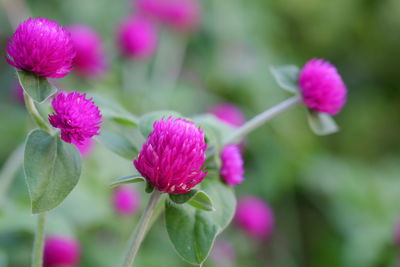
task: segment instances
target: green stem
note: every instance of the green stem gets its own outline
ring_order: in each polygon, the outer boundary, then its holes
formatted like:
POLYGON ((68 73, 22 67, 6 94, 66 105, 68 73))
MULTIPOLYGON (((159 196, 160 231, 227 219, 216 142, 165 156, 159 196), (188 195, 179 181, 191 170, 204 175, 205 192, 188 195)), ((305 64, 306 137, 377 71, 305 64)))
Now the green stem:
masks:
POLYGON ((32 258, 32 267, 42 267, 43 265, 43 253, 44 243, 45 227, 46 213, 39 213, 37 216, 38 219, 35 234, 34 244, 32 258))
POLYGON ((161 192, 157 190, 154 190, 150 197, 148 204, 137 226, 130 239, 128 251, 127 251, 124 262, 122 266, 127 267, 132 266, 135 257, 137 253, 147 231, 152 214, 157 203, 161 196, 161 192))
POLYGON ((278 115, 300 103, 300 96, 294 96, 290 98, 269 109, 266 110, 253 118, 236 130, 224 140, 224 144, 228 144, 228 143, 240 141, 240 139, 244 137, 251 132, 278 115))
POLYGON ((37 109, 33 100, 28 94, 24 93, 24 95, 25 105, 27 109, 31 116, 39 127, 48 132, 51 132, 51 130, 39 113, 37 109))
POLYGON ((1 206, 4 199, 7 191, 12 182, 13 179, 16 175, 16 173, 22 164, 23 163, 24 149, 24 144, 23 146, 22 144, 17 147, 4 164, 0 173, 0 206, 1 206))

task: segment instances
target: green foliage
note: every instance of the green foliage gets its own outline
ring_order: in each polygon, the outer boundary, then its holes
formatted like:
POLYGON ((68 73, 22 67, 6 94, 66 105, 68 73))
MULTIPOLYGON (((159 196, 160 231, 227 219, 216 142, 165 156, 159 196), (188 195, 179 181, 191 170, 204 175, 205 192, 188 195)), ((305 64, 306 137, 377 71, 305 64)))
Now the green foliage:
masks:
POLYGON ((294 94, 298 94, 299 90, 298 85, 298 79, 299 73, 300 71, 298 67, 294 65, 288 65, 286 66, 282 66, 272 67, 270 68, 271 72, 275 79, 277 83, 282 89, 294 94))
POLYGON ((235 211, 235 197, 232 189, 223 184, 217 177, 207 177, 198 187, 208 194, 213 201, 215 211, 204 211, 185 204, 177 204, 171 201, 166 201, 166 208, 165 212, 166 220, 166 226, 169 237, 176 250, 181 257, 190 263, 200 265, 207 259, 217 235, 222 232, 232 219, 235 211))
POLYGON ((100 134, 101 135, 96 136, 95 139, 104 145, 110 150, 120 156, 124 158, 132 161, 134 157, 138 154, 138 151, 132 142, 126 137, 122 134, 115 131, 109 130, 102 130, 100 134))
POLYGON ((207 211, 212 211, 216 210, 214 209, 212 201, 210 197, 203 191, 195 189, 192 189, 191 191, 185 194, 169 194, 170 200, 177 204, 182 204, 187 203, 192 206, 199 209, 207 211))
POLYGON ((116 186, 124 184, 134 183, 141 182, 146 182, 145 178, 143 178, 140 174, 136 174, 136 175, 127 176, 118 178, 112 181, 109 185, 110 186, 116 186))
POLYGON ((54 86, 50 84, 46 78, 37 76, 32 73, 24 71, 17 71, 17 75, 20 83, 26 93, 36 102, 41 103, 57 92, 57 90, 54 86))
POLYGON ((322 135, 320 136, 332 134, 340 130, 339 129, 339 128, 332 117, 329 114, 321 112, 309 111, 308 114, 308 122, 311 129, 316 135, 322 135))
POLYGON ((43 130, 37 129, 29 133, 26 143, 24 159, 24 169, 31 200, 32 210, 33 213, 39 213, 51 210, 58 206, 64 200, 77 184, 81 173, 81 160, 78 150, 72 145, 64 142, 57 136, 52 136, 43 130))

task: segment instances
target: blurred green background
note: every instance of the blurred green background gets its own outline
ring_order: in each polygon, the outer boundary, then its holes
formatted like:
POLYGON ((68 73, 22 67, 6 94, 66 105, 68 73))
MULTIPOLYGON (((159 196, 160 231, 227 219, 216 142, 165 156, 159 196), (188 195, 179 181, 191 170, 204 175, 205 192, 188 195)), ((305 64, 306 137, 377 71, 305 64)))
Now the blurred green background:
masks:
MULTIPOLYGON (((272 237, 260 243, 250 239, 232 224, 220 238, 231 242, 236 254, 235 261, 226 266, 395 266, 399 257, 394 242, 394 224, 400 216, 400 90, 400 1, 396 0, 301 0, 229 0, 201 0, 203 12, 201 26, 198 32, 185 36, 163 29, 160 41, 174 47, 187 41, 187 49, 180 78, 175 89, 167 90, 153 86, 137 84, 136 79, 121 75, 148 63, 128 63, 121 60, 115 45, 115 29, 123 18, 134 12, 129 1, 91 0, 28 0, 27 4, 33 15, 56 20, 64 25, 80 23, 88 25, 100 33, 104 40, 110 65, 109 73, 101 79, 85 81, 72 75, 60 80, 60 88, 100 93, 120 102, 128 109, 138 115, 156 109, 174 109, 188 116, 205 112, 217 102, 228 101, 237 104, 243 111, 248 119, 288 97, 275 83, 269 71, 270 65, 295 64, 302 66, 309 58, 318 57, 331 61, 338 69, 348 87, 348 104, 336 119, 341 129, 339 133, 325 137, 314 136, 308 127, 304 107, 298 107, 278 117, 249 136, 245 153, 246 181, 235 189, 238 196, 252 194, 260 196, 271 205, 276 215, 276 226, 272 237)), ((74 235, 82 244, 81 266, 114 266, 123 251, 123 245, 137 218, 123 218, 114 213, 110 202, 112 191, 106 184, 113 178, 130 174, 133 169, 132 163, 112 154, 99 144, 84 164, 84 172, 78 186, 62 205, 50 213, 48 232, 74 235)), ((28 265, 35 221, 29 212, 28 193, 20 170, 0 208, 0 265, 16 267, 28 265)), ((23 106, 16 100, 12 93, 16 78, 13 68, 0 60, 0 164, 4 163, 12 151, 23 141, 31 125, 23 106)), ((140 252, 136 266, 188 266, 175 253, 167 237, 162 220, 151 231, 140 252)), ((6 43, 13 31, 7 19, 5 9, 0 8, 0 50, 4 59, 6 43)), ((205 265, 215 266, 211 258, 205 265)), ((164 58, 164 64, 168 65, 171 58, 164 58)))

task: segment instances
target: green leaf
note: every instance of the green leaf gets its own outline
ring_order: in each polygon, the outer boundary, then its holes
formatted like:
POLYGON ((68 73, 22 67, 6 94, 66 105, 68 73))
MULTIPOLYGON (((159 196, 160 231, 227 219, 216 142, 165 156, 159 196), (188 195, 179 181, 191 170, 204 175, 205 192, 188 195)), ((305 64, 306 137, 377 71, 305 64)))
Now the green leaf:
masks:
POLYGON ((321 112, 309 111, 308 116, 308 120, 310 127, 315 134, 318 135, 322 136, 332 134, 338 131, 340 129, 339 128, 332 117, 329 114, 321 112))
POLYGON ((145 138, 149 137, 148 136, 152 131, 154 122, 159 120, 163 118, 167 118, 171 116, 177 118, 179 118, 183 116, 177 112, 173 111, 155 111, 143 115, 140 119, 139 122, 139 129, 145 138))
POLYGON ((134 174, 136 175, 127 176, 118 178, 112 181, 109 185, 110 186, 116 186, 124 184, 134 183, 141 182, 145 182, 146 180, 139 174, 134 174))
POLYGON ((218 177, 207 177, 198 187, 208 194, 213 201, 215 211, 205 211, 186 205, 177 204, 172 201, 166 201, 166 208, 165 213, 167 232, 172 243, 179 255, 184 259, 190 263, 198 265, 202 264, 207 258, 217 235, 223 231, 232 219, 235 211, 236 200, 232 189, 222 183, 218 177))
POLYGON ((52 95, 57 92, 57 88, 50 84, 46 78, 37 76, 30 72, 22 71, 17 71, 17 75, 20 83, 25 92, 35 101, 39 103, 43 102, 52 95))
POLYGON ((120 156, 129 160, 133 160, 133 159, 138 153, 138 151, 131 141, 128 138, 121 134, 117 132, 109 130, 102 130, 100 134, 101 135, 96 136, 95 138, 96 140, 104 145, 110 150, 120 156))
POLYGON ((90 94, 90 97, 93 97, 94 101, 101 111, 103 117, 111 119, 116 122, 122 125, 134 127, 136 127, 138 123, 138 119, 132 114, 118 104, 107 98, 106 97, 94 94, 90 94))
POLYGON ((51 210, 60 204, 68 195, 76 185, 79 179, 81 171, 81 161, 79 152, 74 145, 65 143, 57 136, 52 136, 48 133, 39 129, 35 129, 28 136, 26 143, 24 159, 24 170, 32 205, 32 213, 39 213, 51 210))
POLYGON ((271 72, 279 86, 283 89, 289 92, 293 93, 297 93, 299 92, 298 83, 298 79, 299 73, 300 71, 298 67, 294 65, 285 65, 287 66, 271 67, 270 70, 271 72))
POLYGON ((192 189, 191 191, 185 194, 169 194, 170 199, 177 204, 182 204, 187 203, 193 207, 207 211, 211 211, 215 210, 213 206, 213 204, 211 198, 203 191, 195 189, 192 189))

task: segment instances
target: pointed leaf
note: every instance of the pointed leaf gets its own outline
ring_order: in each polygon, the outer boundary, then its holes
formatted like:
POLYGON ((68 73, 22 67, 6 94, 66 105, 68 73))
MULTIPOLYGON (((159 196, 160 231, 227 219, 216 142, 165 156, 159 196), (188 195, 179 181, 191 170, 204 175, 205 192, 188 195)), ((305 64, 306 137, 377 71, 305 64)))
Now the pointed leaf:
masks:
POLYGON ((155 111, 146 114, 141 117, 139 121, 139 129, 145 138, 149 137, 148 136, 152 131, 154 122, 159 120, 163 118, 167 119, 170 116, 178 118, 183 116, 177 112, 173 111, 155 111))
POLYGON ((116 186, 124 184, 134 183, 141 182, 145 182, 146 180, 139 174, 134 174, 136 175, 127 176, 118 178, 112 181, 109 185, 110 186, 116 186))
POLYGON ((167 231, 170 239, 173 245, 180 256, 187 261, 193 264, 202 264, 207 258, 217 235, 222 232, 232 219, 235 211, 236 202, 232 188, 223 184, 218 177, 208 177, 198 186, 213 199, 215 211, 205 211, 186 205, 177 204, 172 201, 166 201, 166 207, 165 214, 167 231))
POLYGON ((107 118, 111 119, 120 124, 127 126, 136 127, 138 123, 138 119, 135 116, 125 109, 118 104, 107 98, 106 97, 94 94, 90 94, 90 97, 93 97, 94 101, 101 111, 103 116, 107 118))
POLYGON ((318 135, 322 136, 332 134, 338 131, 340 129, 339 128, 334 120, 329 114, 320 112, 310 111, 308 114, 308 120, 310 127, 315 134, 318 135))
POLYGON ((46 78, 37 76, 32 73, 24 71, 17 71, 17 75, 20 83, 25 92, 35 101, 39 103, 43 102, 52 95, 56 93, 57 89, 52 85, 48 81, 46 78))
POLYGON ((299 92, 298 85, 298 79, 299 73, 300 71, 298 67, 294 65, 287 65, 285 66, 271 67, 270 70, 276 81, 281 88, 289 92, 293 93, 297 93, 299 92))
POLYGON ((68 195, 76 185, 79 179, 81 171, 81 162, 80 155, 75 146, 64 142, 57 136, 52 136, 48 133, 40 129, 36 129, 29 134, 26 143, 24 159, 24 168, 26 180, 32 204, 32 213, 38 213, 48 211, 59 205, 68 195))
POLYGON ((133 160, 133 159, 138 153, 138 151, 131 141, 128 138, 121 134, 117 132, 109 130, 102 130, 100 135, 96 136, 95 138, 96 140, 104 145, 110 150, 120 156, 125 158, 129 160, 133 160))
POLYGON ((195 189, 192 189, 191 191, 185 194, 169 194, 170 199, 177 204, 182 204, 187 203, 193 207, 207 211, 211 211, 216 210, 213 208, 213 204, 211 198, 203 191, 195 189))

